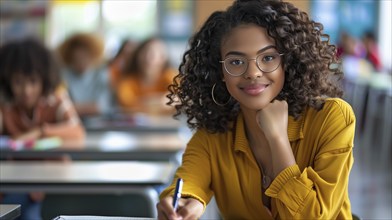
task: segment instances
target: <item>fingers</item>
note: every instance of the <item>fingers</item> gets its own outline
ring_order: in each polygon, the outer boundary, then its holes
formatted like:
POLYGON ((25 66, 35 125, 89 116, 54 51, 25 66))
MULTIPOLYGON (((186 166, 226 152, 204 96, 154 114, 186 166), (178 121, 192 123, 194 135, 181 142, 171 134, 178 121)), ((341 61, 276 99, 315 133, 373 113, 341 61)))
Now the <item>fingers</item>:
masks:
POLYGON ((204 208, 202 203, 197 200, 192 198, 188 198, 187 200, 186 198, 184 205, 182 206, 178 209, 177 214, 182 217, 182 219, 186 220, 189 219, 189 220, 198 219, 202 214, 204 208))
POLYGON ((181 198, 179 202, 179 207, 176 214, 172 206, 172 197, 168 196, 170 197, 163 198, 157 205, 158 219, 161 220, 169 220, 182 219, 191 219, 189 220, 198 219, 201 215, 202 213, 204 208, 202 203, 195 199, 191 198, 181 198))
POLYGON ((172 202, 173 198, 170 196, 163 198, 157 205, 158 218, 159 220, 163 220, 176 219, 177 217, 177 215, 174 210, 172 206, 172 202))

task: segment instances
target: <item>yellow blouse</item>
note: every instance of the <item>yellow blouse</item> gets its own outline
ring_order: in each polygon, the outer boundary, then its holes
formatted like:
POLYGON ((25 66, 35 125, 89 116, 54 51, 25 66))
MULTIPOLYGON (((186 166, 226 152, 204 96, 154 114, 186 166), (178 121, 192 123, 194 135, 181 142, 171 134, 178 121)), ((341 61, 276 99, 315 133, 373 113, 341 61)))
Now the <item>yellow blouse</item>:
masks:
MULTIPOLYGON (((288 131, 289 139, 297 164, 283 170, 273 181, 266 191, 266 195, 271 197, 272 214, 274 219, 351 219, 351 211, 348 193, 348 185, 349 175, 353 162, 353 145, 355 126, 355 117, 350 105, 338 98, 329 98, 326 102, 322 110, 318 111, 312 108, 307 108, 298 120, 289 116, 288 131)), ((178 169, 171 185, 161 193, 160 198, 173 194, 176 179, 180 177, 184 179, 183 197, 194 197, 206 205, 214 195, 223 219, 272 219, 263 206, 262 195, 261 172, 254 157, 245 134, 243 117, 240 113, 236 122, 234 131, 212 134, 202 130, 198 130, 189 142, 183 157, 182 165, 178 169)))

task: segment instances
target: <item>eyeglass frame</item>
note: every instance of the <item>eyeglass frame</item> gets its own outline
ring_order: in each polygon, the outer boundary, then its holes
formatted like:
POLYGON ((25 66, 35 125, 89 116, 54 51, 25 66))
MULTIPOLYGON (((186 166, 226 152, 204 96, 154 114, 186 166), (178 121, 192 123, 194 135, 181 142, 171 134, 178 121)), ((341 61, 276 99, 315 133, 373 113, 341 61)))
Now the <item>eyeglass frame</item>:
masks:
MULTIPOLYGON (((276 70, 281 64, 281 62, 280 61, 276 68, 270 71, 265 71, 261 69, 258 62, 257 63, 257 58, 266 53, 261 53, 257 55, 256 58, 253 58, 249 59, 244 56, 240 55, 235 55, 241 57, 242 57, 248 61, 245 69, 241 74, 235 75, 231 73, 227 70, 226 66, 225 61, 231 57, 227 57, 223 60, 220 60, 219 63, 223 63, 223 65, 227 73, 232 76, 237 77, 241 76, 248 70, 249 66, 249 62, 250 60, 254 60, 256 63, 257 68, 264 73, 270 73, 276 70)), ((276 52, 271 54, 276 54, 280 57, 284 55, 285 54, 276 52)))

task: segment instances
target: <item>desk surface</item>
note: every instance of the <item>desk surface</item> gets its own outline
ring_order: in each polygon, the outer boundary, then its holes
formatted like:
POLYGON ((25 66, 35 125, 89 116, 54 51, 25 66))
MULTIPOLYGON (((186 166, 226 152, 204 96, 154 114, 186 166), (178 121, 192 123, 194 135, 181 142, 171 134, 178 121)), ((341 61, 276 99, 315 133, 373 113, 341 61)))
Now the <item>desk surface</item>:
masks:
POLYGON ((169 115, 165 116, 151 115, 139 114, 135 114, 113 113, 115 114, 96 116, 88 117, 83 119, 83 123, 87 131, 121 131, 144 132, 173 132, 178 131, 181 125, 180 121, 175 119, 169 115))
POLYGON ((185 149, 186 144, 190 136, 189 131, 168 133, 145 133, 115 132, 88 132, 85 141, 78 142, 66 141, 62 143, 60 147, 35 150, 30 149, 12 150, 8 148, 0 148, 0 159, 5 160, 11 158, 28 158, 32 159, 37 158, 53 158, 57 156, 67 154, 74 160, 141 160, 164 161, 172 160, 185 149))
POLYGON ((128 162, 96 162, 91 161, 57 162, 21 161, 2 161, 0 164, 0 192, 11 191, 21 191, 42 190, 47 192, 52 191, 58 191, 77 190, 77 189, 98 191, 103 190, 115 190, 126 189, 132 187, 142 187, 166 184, 171 180, 175 167, 172 163, 166 162, 140 162, 136 161, 128 162))
POLYGON ((62 215, 53 220, 156 220, 156 218, 137 217, 133 217, 107 216, 70 216, 62 215))
POLYGON ((21 211, 21 205, 17 204, 0 204, 0 220, 12 220, 16 218, 20 215, 21 211))

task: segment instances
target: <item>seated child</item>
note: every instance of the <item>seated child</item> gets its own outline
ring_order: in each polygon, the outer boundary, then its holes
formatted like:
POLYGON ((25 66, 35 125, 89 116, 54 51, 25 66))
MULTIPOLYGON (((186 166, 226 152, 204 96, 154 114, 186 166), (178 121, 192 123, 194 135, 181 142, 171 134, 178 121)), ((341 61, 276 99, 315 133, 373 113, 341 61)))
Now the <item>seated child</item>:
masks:
MULTIPOLYGON (((66 92, 60 85, 60 77, 56 63, 50 51, 45 46, 34 40, 27 39, 22 41, 9 43, 0 48, 0 94, 1 98, 0 107, 0 135, 4 136, 8 136, 13 139, 31 141, 46 137, 58 137, 64 140, 80 140, 84 139, 85 133, 75 109, 66 92)), ((19 219, 41 219, 40 214, 40 201, 45 197, 43 193, 36 192, 27 194, 0 194, 0 203, 4 204, 11 203, 17 203, 22 205, 22 212, 19 219)))

